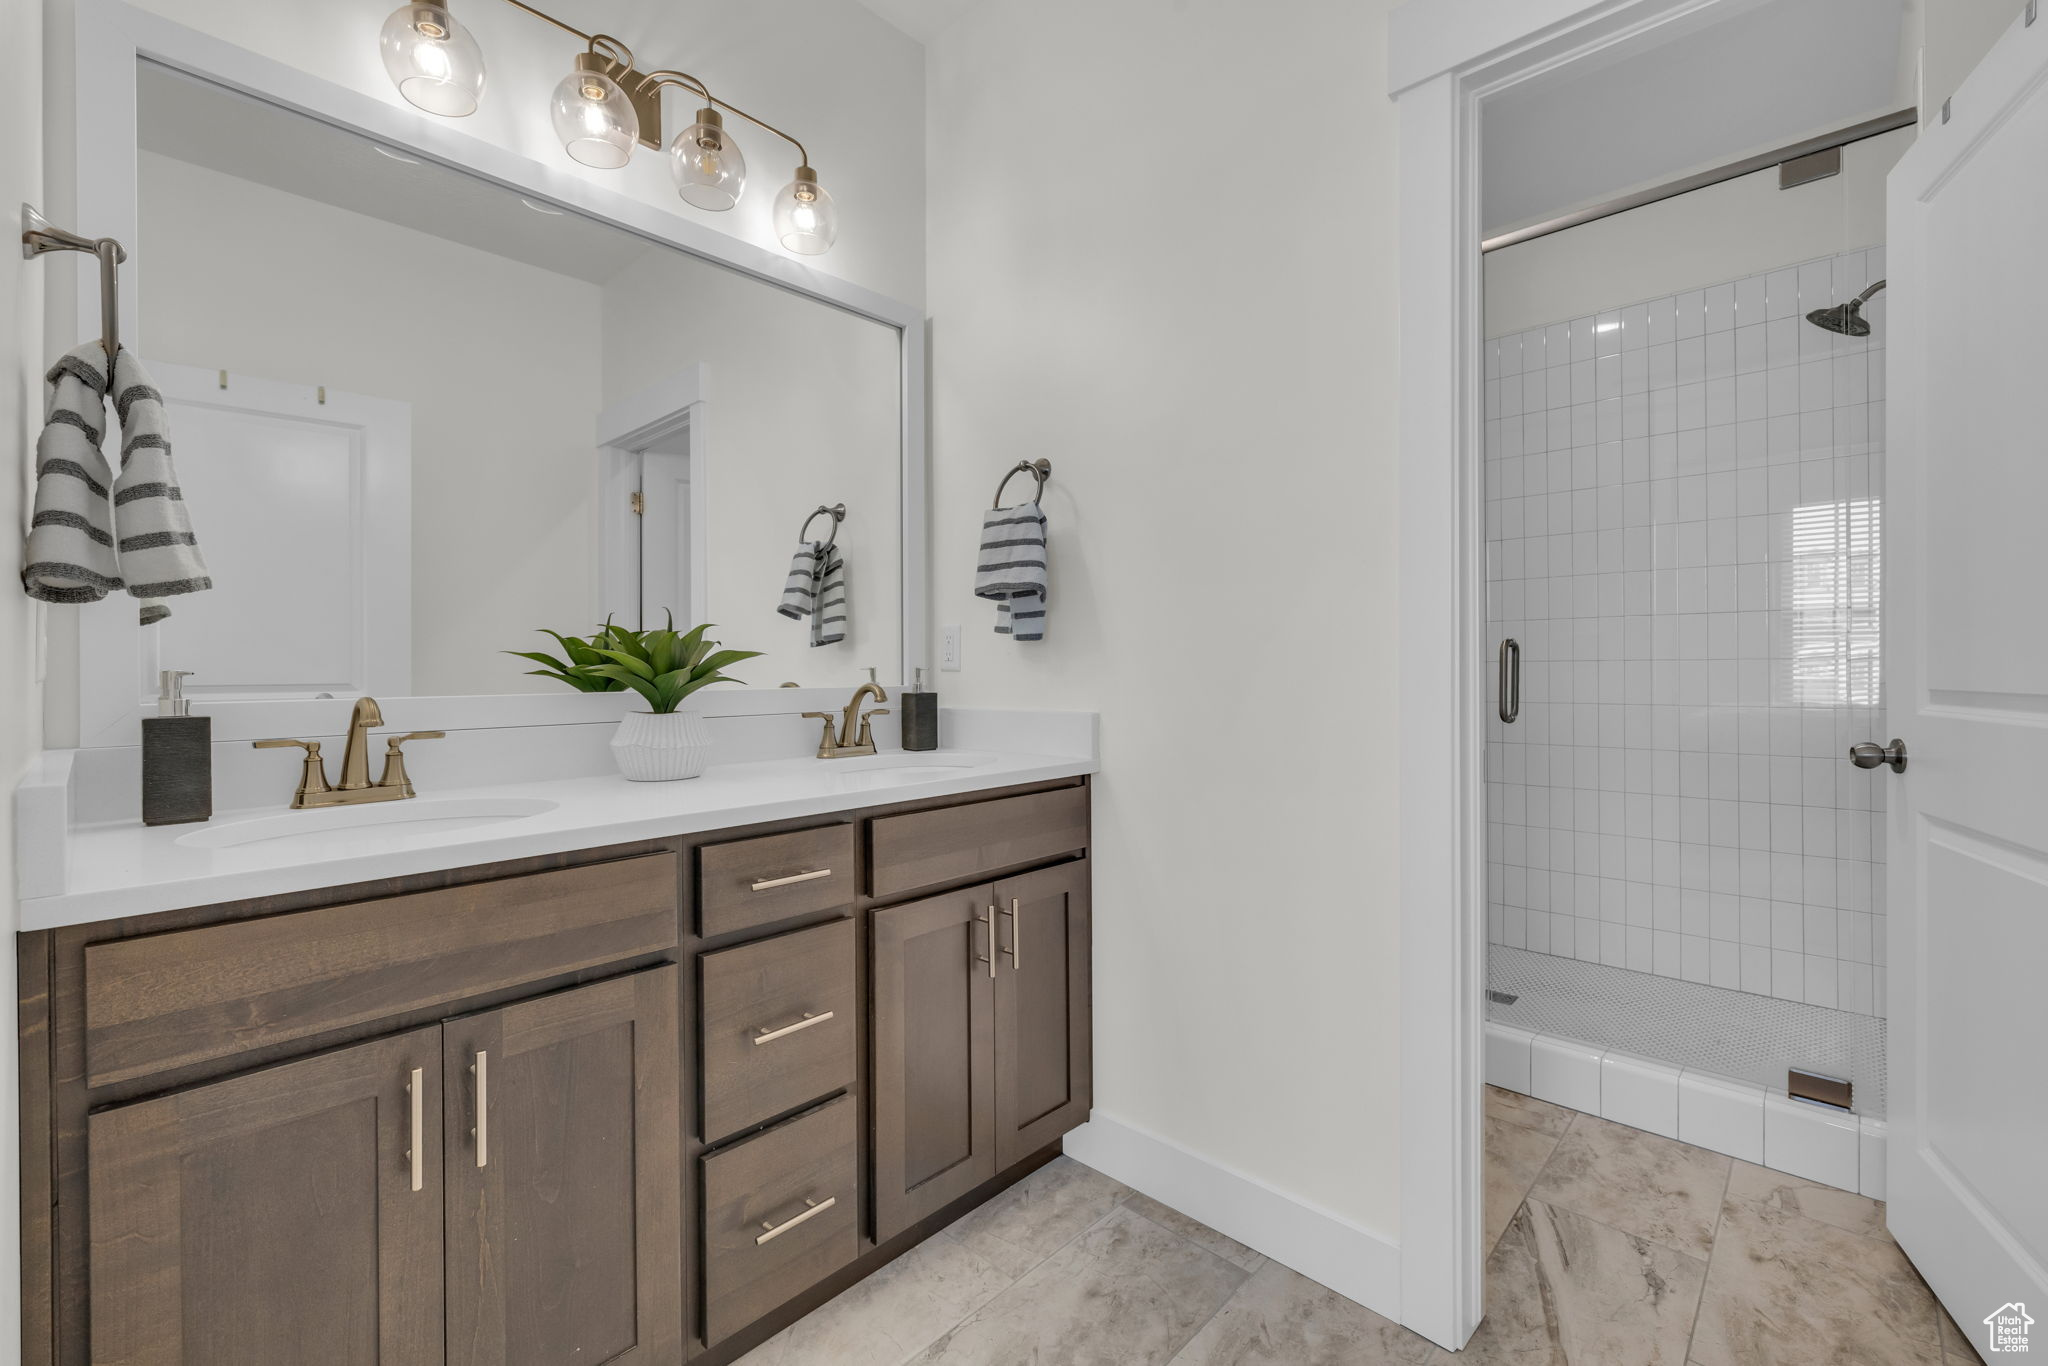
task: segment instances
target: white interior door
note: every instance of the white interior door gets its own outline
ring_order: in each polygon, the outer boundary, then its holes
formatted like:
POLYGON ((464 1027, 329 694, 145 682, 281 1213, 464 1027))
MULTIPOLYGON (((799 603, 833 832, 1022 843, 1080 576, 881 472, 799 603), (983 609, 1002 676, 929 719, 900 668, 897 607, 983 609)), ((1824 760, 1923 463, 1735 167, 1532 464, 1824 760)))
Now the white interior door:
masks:
POLYGON ((410 407, 403 403, 242 376, 184 366, 153 364, 151 369, 163 394, 178 475, 215 589, 172 600, 170 617, 144 633, 142 696, 154 697, 158 668, 194 670, 193 695, 244 698, 411 693, 410 407))
POLYGON ((1887 687, 1893 728, 1909 748, 1907 771, 1891 780, 1889 894, 1891 1132, 1888 1169, 1890 1229, 1983 1353, 1986 1317, 2008 1305, 2028 1306, 2048 1326, 2048 952, 2048 630, 2043 629, 2043 509, 2048 507, 2048 450, 2040 410, 2048 353, 2048 23, 2016 23, 1953 99, 1950 121, 1931 121, 1889 179, 1891 295, 1887 687))
POLYGON ((661 625, 669 612, 683 630, 702 619, 693 600, 690 461, 688 451, 689 430, 641 453, 642 484, 640 617, 643 627, 661 625))

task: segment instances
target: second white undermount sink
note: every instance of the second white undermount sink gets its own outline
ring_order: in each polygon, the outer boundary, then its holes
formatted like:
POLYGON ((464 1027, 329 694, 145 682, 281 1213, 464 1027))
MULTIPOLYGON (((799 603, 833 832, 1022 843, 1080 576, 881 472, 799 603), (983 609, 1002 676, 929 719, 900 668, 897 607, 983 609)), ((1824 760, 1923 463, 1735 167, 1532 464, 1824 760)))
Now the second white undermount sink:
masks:
POLYGON ((854 791, 906 785, 955 777, 994 762, 995 756, 990 754, 934 751, 884 754, 841 760, 824 760, 836 784, 843 790, 854 791))
POLYGON ((559 803, 543 798, 513 797, 416 798, 354 806, 330 807, 216 823, 180 836, 176 842, 187 847, 220 849, 253 846, 291 850, 336 849, 373 840, 381 844, 416 836, 436 836, 528 818, 555 810, 559 803))

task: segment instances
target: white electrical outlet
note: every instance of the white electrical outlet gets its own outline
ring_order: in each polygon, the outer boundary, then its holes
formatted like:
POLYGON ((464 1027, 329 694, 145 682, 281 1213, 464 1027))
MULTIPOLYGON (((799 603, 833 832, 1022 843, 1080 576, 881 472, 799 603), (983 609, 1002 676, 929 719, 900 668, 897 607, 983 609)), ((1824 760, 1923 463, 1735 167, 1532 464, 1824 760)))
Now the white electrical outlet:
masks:
POLYGON ((942 671, 959 671, 961 667, 961 628, 957 625, 944 625, 941 629, 941 648, 940 667, 942 671))

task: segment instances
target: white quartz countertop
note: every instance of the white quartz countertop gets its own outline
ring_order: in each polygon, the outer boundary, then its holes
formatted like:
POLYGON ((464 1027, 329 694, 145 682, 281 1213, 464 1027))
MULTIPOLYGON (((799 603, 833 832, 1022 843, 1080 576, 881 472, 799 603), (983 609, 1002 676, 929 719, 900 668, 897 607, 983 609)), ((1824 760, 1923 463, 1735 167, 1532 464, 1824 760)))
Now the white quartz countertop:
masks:
POLYGON ((950 749, 839 760, 783 759, 710 766, 697 780, 640 784, 611 775, 421 792, 419 799, 293 813, 277 807, 217 814, 210 822, 154 828, 135 821, 74 827, 66 837, 62 893, 22 899, 19 927, 33 930, 786 819, 824 815, 1094 773, 1093 757, 950 749))

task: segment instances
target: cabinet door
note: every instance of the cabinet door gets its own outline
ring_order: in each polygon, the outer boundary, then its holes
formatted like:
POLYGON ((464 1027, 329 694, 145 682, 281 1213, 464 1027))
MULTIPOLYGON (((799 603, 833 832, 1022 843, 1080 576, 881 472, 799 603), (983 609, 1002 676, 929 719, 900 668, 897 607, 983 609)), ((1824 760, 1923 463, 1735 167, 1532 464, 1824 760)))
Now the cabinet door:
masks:
POLYGON ((443 1027, 446 1078, 448 1360, 451 1366, 672 1366, 682 1359, 680 1107, 677 968, 671 964, 448 1022, 443 1027))
POLYGON ((884 1241, 997 1173, 993 1052, 994 945, 988 886, 981 886, 872 913, 874 1157, 877 1239, 884 1241))
POLYGON ((443 1361, 440 1029, 430 1027, 94 1114, 88 1120, 90 1212, 91 1360, 98 1366, 426 1366, 443 1361))
POLYGON ((1091 932, 1089 866, 1085 859, 998 882, 993 890, 999 948, 995 998, 995 1057, 998 1168, 1007 1168, 1085 1121, 1092 1104, 1091 932))

